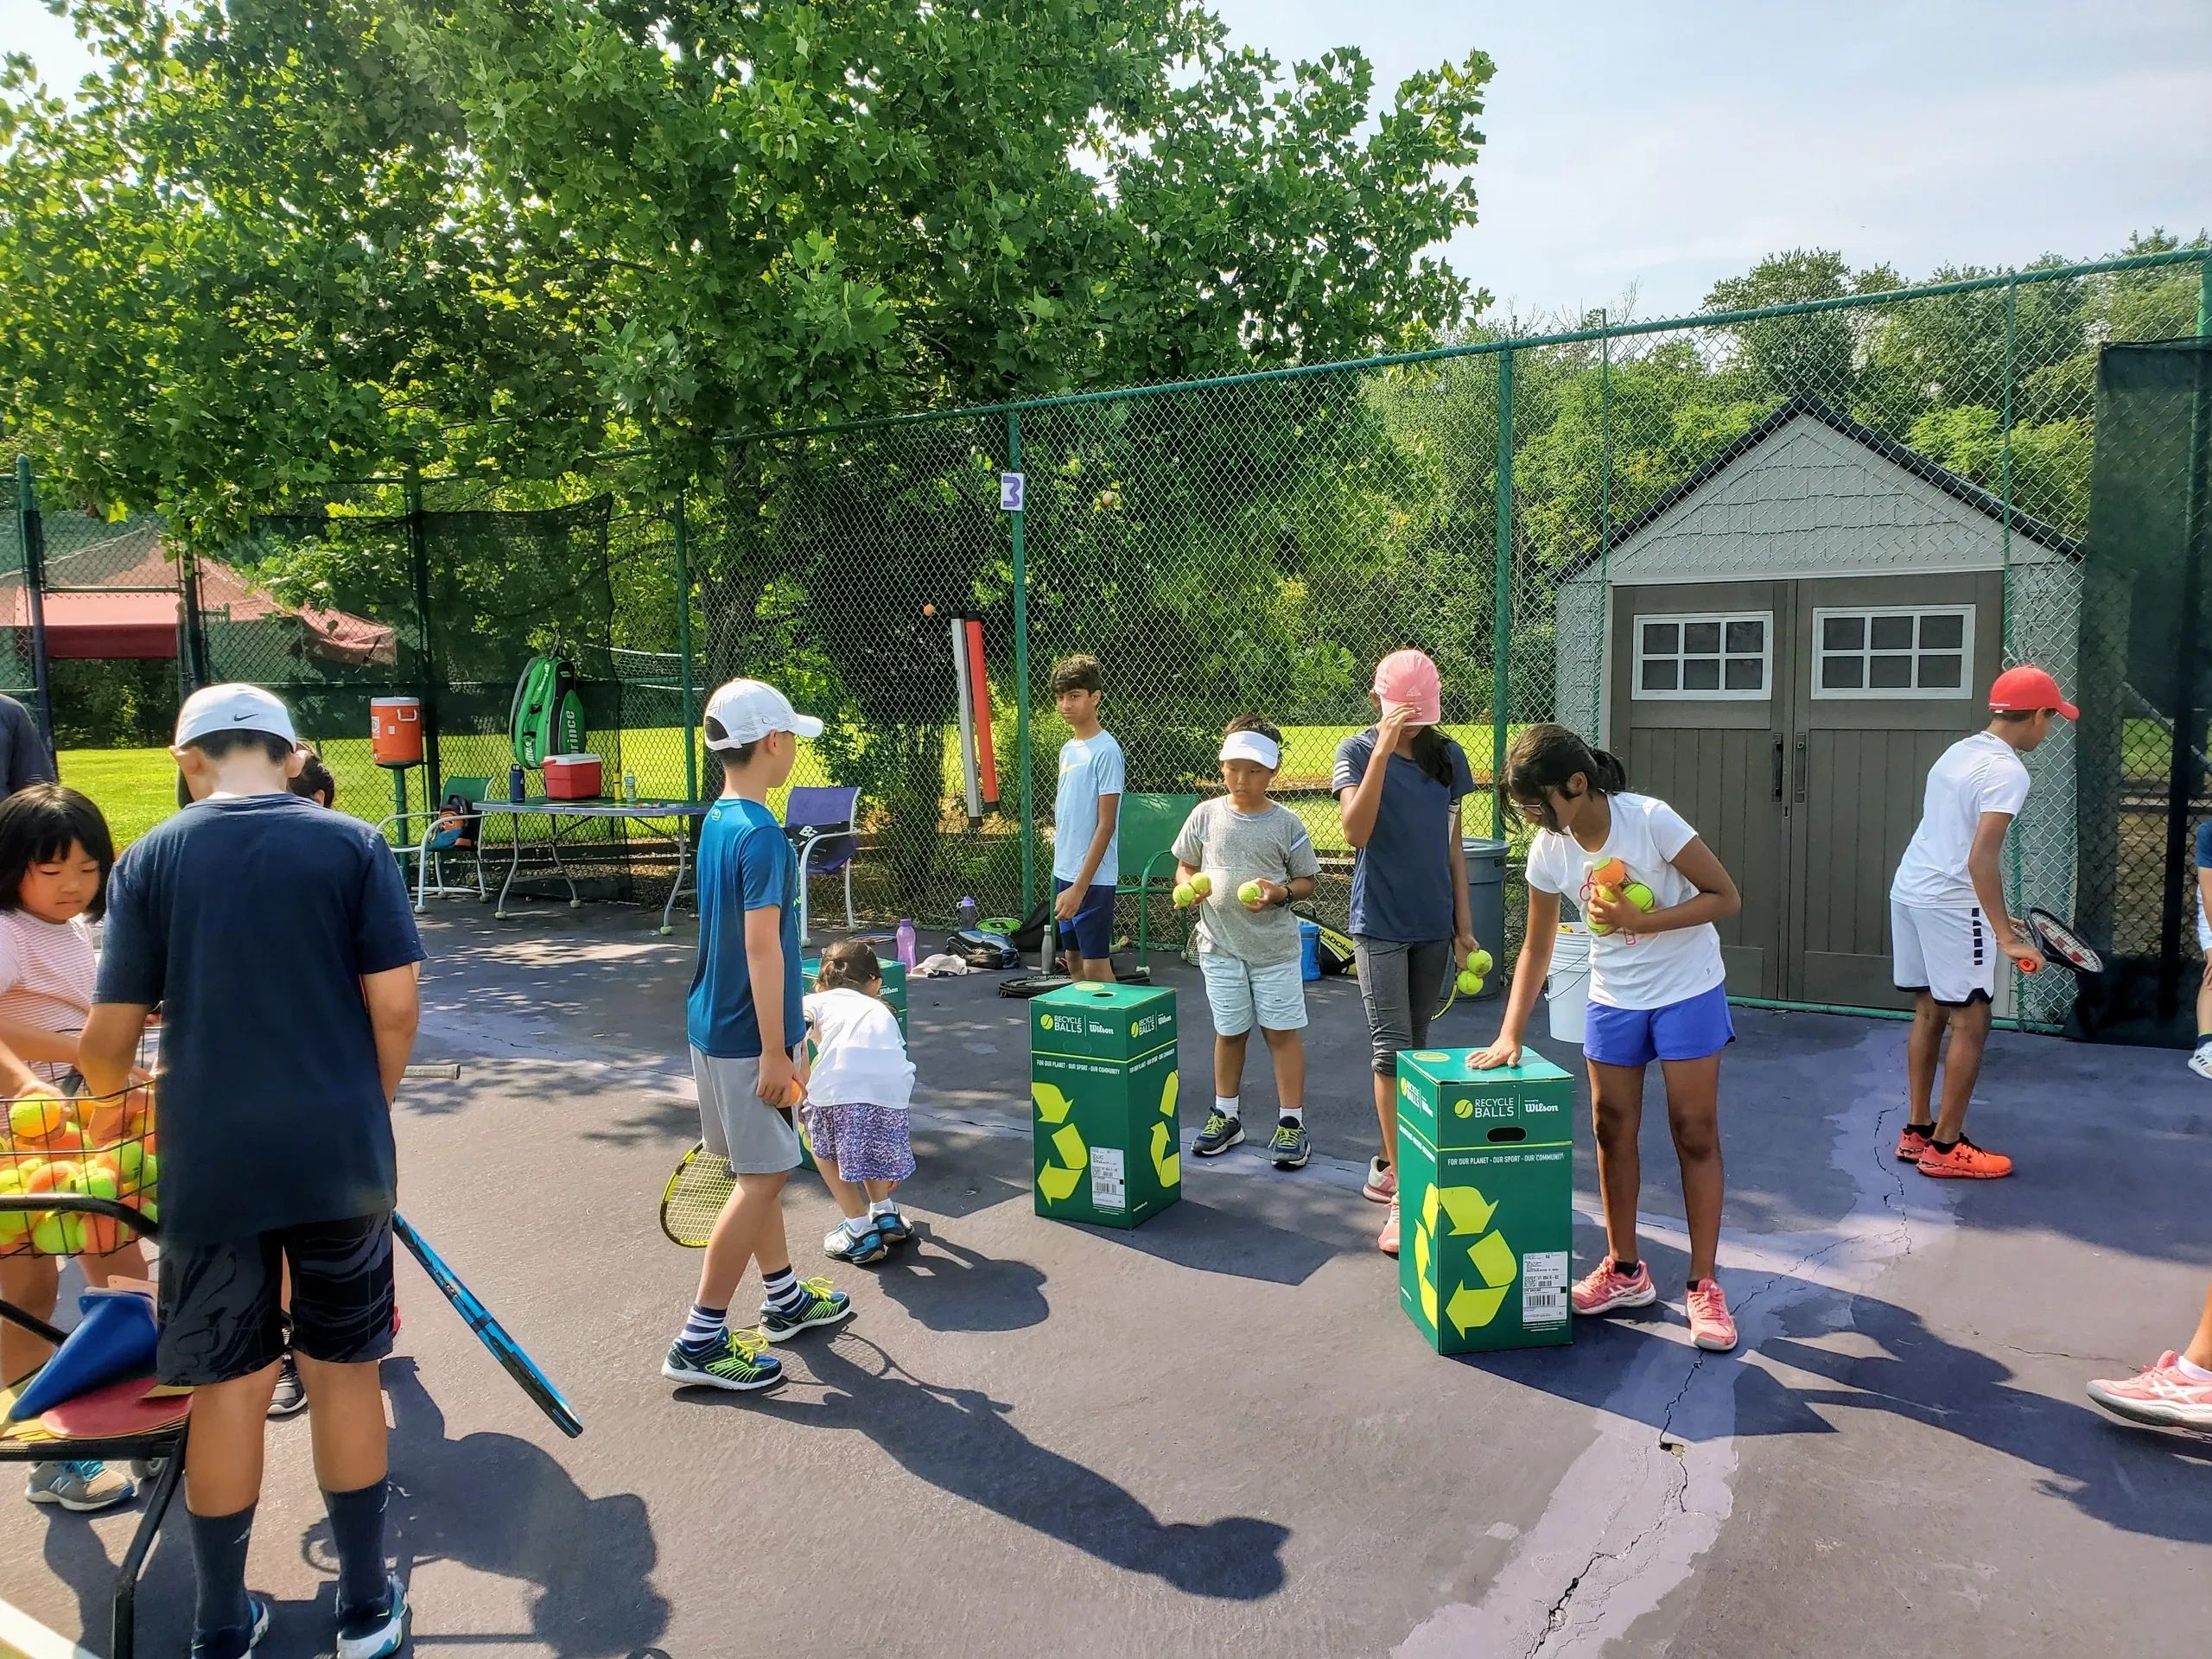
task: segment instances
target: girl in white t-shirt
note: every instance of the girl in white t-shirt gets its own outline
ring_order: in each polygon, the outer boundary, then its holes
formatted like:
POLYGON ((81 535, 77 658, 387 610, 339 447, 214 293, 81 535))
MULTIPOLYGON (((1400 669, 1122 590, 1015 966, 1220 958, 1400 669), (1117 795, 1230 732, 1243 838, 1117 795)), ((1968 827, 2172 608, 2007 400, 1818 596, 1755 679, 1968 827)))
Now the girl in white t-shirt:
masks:
MULTIPOLYGON (((110 830, 96 804, 79 791, 48 782, 32 785, 0 802, 0 1041, 59 1092, 73 1083, 79 1039, 92 1004, 97 960, 91 924, 101 912, 105 885, 116 858, 110 830)), ((26 1495, 33 1501, 83 1512, 109 1508, 134 1496, 134 1482, 96 1461, 60 1460, 33 1465, 26 1495)), ((41 1319, 51 1319, 59 1299, 59 1265, 54 1256, 23 1252, 0 1256, 0 1297, 41 1319)), ((0 1322, 0 1381, 16 1382, 46 1361, 51 1347, 11 1322, 0 1322)), ((88 1284, 103 1287, 113 1275, 142 1281, 147 1273, 143 1250, 134 1239, 111 1252, 79 1258, 88 1284)), ((25 1150, 10 1163, 29 1163, 34 1153, 25 1150)))
POLYGON ((1529 917, 1499 1038, 1474 1061, 1484 1068, 1518 1064, 1526 1027, 1549 970, 1565 893, 1580 904, 1592 935, 1585 1052, 1592 1083, 1597 1153, 1610 1255, 1571 1289, 1574 1312, 1589 1316, 1650 1305, 1658 1294, 1636 1245, 1640 1168, 1638 1144, 1646 1068, 1657 1059, 1665 1080, 1669 1123, 1680 1165, 1690 1244, 1687 1310, 1695 1344, 1716 1351, 1734 1347, 1737 1331, 1714 1274, 1724 1185, 1716 1111, 1720 1052, 1734 1039, 1716 923, 1737 913, 1741 903, 1732 880, 1692 828, 1662 800, 1629 793, 1622 765, 1563 727, 1546 722, 1524 730, 1510 748, 1503 780, 1507 792, 1536 829, 1527 862, 1529 917))
POLYGON ((882 969, 870 946, 858 940, 840 940, 825 950, 813 993, 803 1001, 813 1052, 804 1080, 806 1096, 801 1109, 815 1162, 845 1219, 824 1238, 824 1252, 835 1259, 861 1264, 880 1261, 913 1231, 892 1198, 893 1187, 915 1171, 909 1116, 914 1072, 893 1010, 881 1000, 882 969))

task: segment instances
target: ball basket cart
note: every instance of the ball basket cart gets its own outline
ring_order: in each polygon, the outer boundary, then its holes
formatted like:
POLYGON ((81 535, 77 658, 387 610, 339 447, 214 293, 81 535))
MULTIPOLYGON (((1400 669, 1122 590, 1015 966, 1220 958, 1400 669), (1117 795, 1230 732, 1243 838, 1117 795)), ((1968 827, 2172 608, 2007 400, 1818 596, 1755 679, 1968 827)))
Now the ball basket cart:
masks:
MULTIPOLYGON (((82 1342, 0 1389, 0 1465, 92 1459, 154 1466, 141 1485, 143 1509, 118 1566, 111 1598, 110 1655, 129 1659, 134 1648, 136 1592, 140 1574, 181 1478, 188 1422, 189 1394, 152 1387, 151 1311, 119 1296, 100 1312, 126 1316, 105 1322, 130 1333, 115 1344, 82 1342)), ((119 1095, 98 1096, 42 1093, 0 1097, 0 1259, 62 1258, 111 1253, 133 1238, 151 1244, 158 1236, 158 1150, 151 1085, 133 1085, 119 1095)), ((61 1347, 64 1332, 0 1297, 0 1319, 61 1347)))

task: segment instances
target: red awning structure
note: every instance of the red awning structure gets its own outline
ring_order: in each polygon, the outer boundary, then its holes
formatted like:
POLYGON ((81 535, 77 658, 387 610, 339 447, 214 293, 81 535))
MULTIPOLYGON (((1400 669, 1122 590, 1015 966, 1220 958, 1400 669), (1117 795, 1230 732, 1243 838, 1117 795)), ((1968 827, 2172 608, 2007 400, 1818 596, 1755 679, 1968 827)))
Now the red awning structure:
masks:
MULTIPOLYGON (((158 537, 143 537, 140 546, 101 569, 99 588, 48 588, 42 595, 48 657, 55 659, 173 659, 178 655, 181 599, 178 568, 166 555, 158 537)), ((204 620, 289 624, 304 652, 326 662, 358 666, 393 664, 397 658, 394 629, 343 612, 308 606, 286 606, 230 567, 204 558, 197 563, 200 613, 204 620)), ((22 572, 0 573, 0 626, 29 627, 29 607, 22 572)), ((49 560, 49 579, 66 574, 49 560)))

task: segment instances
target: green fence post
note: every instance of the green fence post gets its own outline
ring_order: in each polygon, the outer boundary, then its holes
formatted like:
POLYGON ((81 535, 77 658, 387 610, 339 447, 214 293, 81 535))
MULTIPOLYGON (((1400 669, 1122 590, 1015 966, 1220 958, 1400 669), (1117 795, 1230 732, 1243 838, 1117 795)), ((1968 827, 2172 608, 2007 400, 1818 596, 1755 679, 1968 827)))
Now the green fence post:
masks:
POLYGON ((678 615, 679 663, 686 798, 687 804, 698 800, 698 761, 693 687, 692 644, 690 603, 690 592, 686 513, 683 491, 678 489, 672 516, 672 530, 678 615))
MULTIPOLYGON (((1597 662, 1602 665, 1606 652, 1606 638, 1609 623, 1610 556, 1612 529, 1611 507, 1611 470, 1613 462, 1611 427, 1611 397, 1610 378, 1610 333, 1601 338, 1601 512, 1598 613, 1597 662)), ((1592 745, 1602 745, 1605 737, 1604 702, 1605 676, 1601 667, 1592 673, 1592 709, 1589 738, 1592 745)), ((1609 326, 1609 315, 1601 309, 1599 319, 1601 327, 1609 326)))
POLYGON ((412 592, 418 631, 421 713, 425 747, 426 806, 441 799, 442 774, 439 744, 438 668, 431 630, 429 560, 422 482, 417 467, 411 463, 405 469, 404 485, 412 592))
POLYGON ((1510 349, 1498 354, 1496 507, 1491 778, 1492 836, 1504 838, 1503 796, 1497 786, 1505 757, 1510 690, 1512 517, 1511 473, 1513 453, 1512 382, 1515 353, 1510 349))
MULTIPOLYGON (((2181 963, 2187 906, 2183 874, 2190 856, 2190 816, 2198 784, 2196 755, 2206 730, 2198 690, 2198 651, 2190 647, 2199 632, 2205 562, 2212 556, 2212 361, 2198 353, 2192 397, 2190 455, 2177 639, 2182 644, 2174 686, 2174 724, 2168 780, 2166 868, 2161 919, 2157 1011, 2161 1020, 2173 1019, 2182 1009, 2181 963)), ((2197 334, 2212 336, 2212 252, 2200 264, 2197 334)))
MULTIPOLYGON (((1020 780, 1020 848, 1023 918, 1028 917, 1036 899, 1035 845, 1030 714, 1030 676, 1024 507, 1012 511, 1012 592, 1014 631, 1017 762, 1020 780)), ((1019 473, 1021 467, 1021 430, 1019 410, 1007 412, 1007 470, 1019 473)))
POLYGON ((18 455, 16 467, 19 530, 32 651, 34 684, 43 738, 58 773, 58 746, 55 740, 43 609, 43 526, 30 460, 27 455, 18 455))

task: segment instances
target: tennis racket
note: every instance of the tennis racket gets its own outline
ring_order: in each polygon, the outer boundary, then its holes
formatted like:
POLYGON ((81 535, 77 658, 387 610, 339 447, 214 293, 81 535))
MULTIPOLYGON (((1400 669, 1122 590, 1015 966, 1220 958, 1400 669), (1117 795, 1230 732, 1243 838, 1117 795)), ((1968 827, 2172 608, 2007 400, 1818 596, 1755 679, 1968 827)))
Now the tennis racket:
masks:
POLYGON ((404 1217, 394 1213, 393 1230, 472 1331, 534 1403, 566 1435, 574 1439, 583 1433, 582 1420, 543 1372, 404 1217))
POLYGON ((660 1207, 660 1224, 665 1236, 679 1246, 694 1249, 705 1249, 724 1205, 735 1187, 734 1177, 725 1157, 710 1153, 701 1141, 687 1153, 667 1183, 660 1207))
MULTIPOLYGON (((2025 926, 2031 939, 2046 959, 2079 976, 2100 974, 2104 967, 2100 955, 2059 918, 2046 910, 2031 907, 2025 917, 2025 926)), ((2023 964, 2024 971, 2035 971, 2023 964)))

